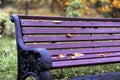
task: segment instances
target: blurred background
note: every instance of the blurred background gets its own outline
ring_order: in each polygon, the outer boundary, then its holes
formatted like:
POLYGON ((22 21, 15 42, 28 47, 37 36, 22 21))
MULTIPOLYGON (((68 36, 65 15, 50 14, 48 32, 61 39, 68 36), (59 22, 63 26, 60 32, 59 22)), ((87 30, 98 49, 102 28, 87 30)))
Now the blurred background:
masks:
MULTIPOLYGON (((21 14, 30 15, 49 16, 55 16, 74 17, 83 17, 87 18, 88 17, 92 17, 97 18, 95 17, 108 18, 120 18, 120 0, 0 0, 0 80, 16 80, 17 72, 17 56, 16 52, 15 35, 15 31, 13 23, 10 20, 10 15, 13 14, 21 14)), ((56 71, 51 72, 54 78, 60 78, 61 76, 66 80, 72 76, 77 76, 91 74, 96 73, 96 74, 100 73, 109 72, 120 71, 120 64, 116 64, 113 66, 114 65, 100 66, 95 66, 95 68, 91 67, 82 68, 79 70, 83 70, 78 72, 78 68, 71 69, 69 70, 65 70, 64 73, 63 73, 56 71), (68 71, 72 71, 72 73, 70 72, 68 71), (112 70, 111 68, 112 66, 112 70)))
MULTIPOLYGON (((8 26, 6 25, 12 26, 11 22, 9 22, 9 16, 12 14, 19 14, 32 15, 49 16, 57 16, 74 17, 101 17, 112 18, 116 18, 120 17, 120 0, 0 0, 0 24, 2 27, 3 28, 1 34, 4 32, 5 28, 4 27, 8 26)), ((13 28, 6 31, 11 33, 7 34, 5 31, 5 34, 10 35, 12 36, 14 32, 13 28)), ((14 27, 10 27, 8 28, 12 28, 14 27)))

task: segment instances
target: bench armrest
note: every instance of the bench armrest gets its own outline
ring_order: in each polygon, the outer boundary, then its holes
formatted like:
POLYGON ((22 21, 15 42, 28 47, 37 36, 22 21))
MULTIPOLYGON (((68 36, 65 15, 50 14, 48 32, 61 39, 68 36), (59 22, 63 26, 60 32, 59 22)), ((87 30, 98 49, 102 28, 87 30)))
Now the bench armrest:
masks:
POLYGON ((52 66, 52 61, 50 53, 45 49, 43 48, 37 48, 33 49, 29 48, 27 48, 23 50, 23 52, 28 53, 30 53, 37 54, 39 58, 38 59, 40 64, 39 66, 38 64, 38 69, 40 65, 41 70, 43 71, 50 70, 52 66))
POLYGON ((38 55, 40 60, 39 61, 41 62, 38 62, 42 65, 39 65, 38 67, 39 69, 39 66, 41 67, 41 70, 50 70, 52 66, 52 61, 50 53, 44 48, 29 48, 25 46, 22 40, 23 39, 18 39, 18 45, 20 49, 18 50, 20 50, 21 48, 22 52, 29 53, 37 54, 38 55))
POLYGON ((45 49, 37 48, 35 50, 34 48, 34 53, 37 53, 40 57, 41 55, 41 61, 42 59, 41 63, 42 61, 42 66, 41 66, 44 71, 44 69, 47 70, 45 69, 50 70, 52 66, 52 61, 50 53, 45 49))

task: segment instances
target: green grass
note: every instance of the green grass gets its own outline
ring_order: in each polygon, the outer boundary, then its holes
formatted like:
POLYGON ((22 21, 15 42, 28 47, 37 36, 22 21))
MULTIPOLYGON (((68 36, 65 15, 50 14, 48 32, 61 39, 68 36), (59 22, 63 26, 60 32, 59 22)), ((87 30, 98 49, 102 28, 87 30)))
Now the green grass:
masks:
MULTIPOLYGON (((17 76, 17 61, 16 46, 15 39, 10 38, 6 37, 4 37, 0 39, 0 80, 16 80, 17 76)), ((62 69, 52 70, 51 73, 52 78, 57 79, 55 80, 62 78, 63 80, 67 80, 72 77, 78 76, 82 76, 92 74, 98 74, 110 72, 116 72, 120 71, 120 64, 107 64, 107 65, 91 66, 78 67, 70 68, 62 69)), ((28 79, 26 80, 30 80, 32 79, 28 79)))
POLYGON ((111 72, 116 72, 120 71, 120 64, 118 63, 116 64, 108 64, 104 65, 90 66, 79 67, 69 68, 64 69, 60 70, 62 69, 56 70, 51 71, 52 75, 52 79, 53 77, 54 79, 63 77, 63 80, 67 80, 72 77, 85 76, 86 75, 95 74, 99 74, 111 72))
POLYGON ((16 52, 15 39, 4 37, 0 39, 0 80, 16 80, 17 72, 17 61, 16 52))

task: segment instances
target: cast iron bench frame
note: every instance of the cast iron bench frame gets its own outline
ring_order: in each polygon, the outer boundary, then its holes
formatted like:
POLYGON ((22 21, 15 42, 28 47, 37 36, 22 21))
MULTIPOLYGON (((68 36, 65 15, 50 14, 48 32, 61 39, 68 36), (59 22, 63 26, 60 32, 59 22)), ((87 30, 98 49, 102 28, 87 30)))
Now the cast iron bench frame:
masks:
POLYGON ((56 17, 36 16, 20 15, 12 14, 11 17, 11 21, 14 22, 16 31, 16 39, 18 58, 18 80, 23 80, 27 78, 28 76, 33 75, 36 79, 37 80, 50 80, 50 76, 49 71, 53 69, 62 68, 72 67, 81 66, 96 65, 101 64, 116 63, 120 62, 120 52, 119 54, 120 48, 120 35, 119 37, 120 29, 120 19, 118 18, 76 18, 56 17), (77 54, 77 56, 74 55, 77 54))

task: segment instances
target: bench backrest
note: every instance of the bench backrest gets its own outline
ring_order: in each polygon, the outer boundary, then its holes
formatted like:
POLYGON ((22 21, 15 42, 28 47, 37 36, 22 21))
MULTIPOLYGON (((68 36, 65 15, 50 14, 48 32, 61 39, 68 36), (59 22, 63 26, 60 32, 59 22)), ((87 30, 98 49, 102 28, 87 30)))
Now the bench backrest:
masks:
MULTIPOLYGON (((15 33, 19 33, 17 35, 17 37, 21 38, 23 42, 25 45, 26 46, 30 48, 46 48, 50 53, 53 57, 53 60, 53 61, 57 61, 61 60, 61 59, 55 59, 54 57, 59 56, 57 55, 64 54, 69 56, 74 54, 72 53, 79 53, 88 54, 88 56, 83 57, 86 59, 91 56, 91 58, 96 57, 102 57, 97 54, 105 53, 107 54, 120 51, 120 19, 114 18, 108 18, 110 19, 102 18, 73 18, 57 17, 53 17, 33 16, 29 16, 17 15, 19 16, 15 16, 19 19, 20 24, 18 28, 21 29, 15 33), (94 54, 95 55, 90 55, 90 54, 94 54)), ((120 54, 112 54, 108 56, 116 56, 120 55, 120 54)), ((68 61, 71 58, 67 58, 68 61)), ((62 61, 65 60, 64 58, 62 61)), ((59 66, 60 65, 56 66, 59 67, 59 66)))

